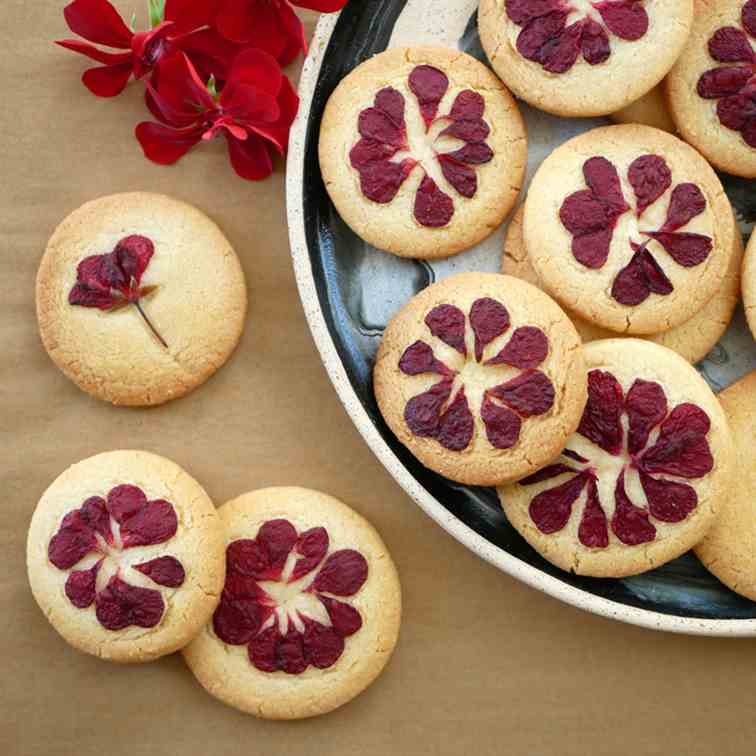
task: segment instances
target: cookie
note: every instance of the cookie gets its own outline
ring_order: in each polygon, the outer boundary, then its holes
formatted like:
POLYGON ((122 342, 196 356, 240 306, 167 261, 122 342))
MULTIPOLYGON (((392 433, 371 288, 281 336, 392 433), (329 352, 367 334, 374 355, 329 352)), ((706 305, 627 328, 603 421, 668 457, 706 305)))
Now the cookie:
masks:
POLYGON ((578 431, 569 439, 560 456, 538 472, 514 484, 499 489, 499 499, 510 523, 541 555, 556 566, 577 574, 601 577, 622 577, 650 570, 686 552, 704 537, 729 493, 732 479, 733 440, 720 404, 698 372, 672 350, 640 339, 610 339, 588 343, 584 350, 588 366, 588 401, 578 431))
POLYGON ((666 100, 665 90, 662 83, 638 99, 620 110, 610 115, 611 120, 620 124, 640 124, 663 130, 673 134, 677 131, 675 125, 670 115, 666 100))
POLYGON ((452 480, 471 485, 495 485, 528 475, 557 455, 578 424, 586 401, 585 365, 578 332, 557 304, 537 288, 514 278, 493 273, 463 273, 446 278, 420 292, 407 303, 387 326, 377 354, 373 377, 376 400, 383 417, 397 438, 427 467, 452 480))
POLYGON ((156 405, 182 396, 206 381, 229 357, 240 339, 247 308, 246 284, 239 261, 225 236, 209 218, 192 206, 163 195, 137 192, 106 196, 87 203, 68 216, 52 234, 38 272, 36 288, 37 314, 42 341, 52 360, 74 383, 91 395, 117 405, 156 405))
POLYGON ((328 101, 321 124, 319 147, 320 165, 326 189, 343 220, 369 244, 405 258, 443 258, 475 245, 499 226, 513 206, 522 185, 527 158, 526 129, 514 99, 495 75, 479 61, 457 50, 426 46, 390 49, 361 64, 340 82, 328 101))
POLYGON ((148 452, 131 450, 102 453, 79 462, 60 475, 44 493, 33 514, 27 540, 27 564, 31 589, 38 604, 57 632, 73 647, 103 659, 118 662, 147 662, 182 648, 201 630, 217 606, 225 577, 224 544, 221 522, 211 501, 201 486, 174 462, 148 452))
POLYGON ((733 253, 732 208, 714 171, 698 153, 682 141, 662 131, 639 125, 614 125, 586 132, 561 145, 542 163, 532 181, 525 204, 524 237, 532 264, 548 293, 585 320, 621 334, 654 334, 677 326, 693 317, 721 288, 733 253))
POLYGON ((701 543, 695 548, 695 552, 706 568, 731 589, 751 600, 756 600, 756 370, 722 392, 719 396, 736 442, 736 466, 739 471, 729 496, 721 502, 721 511, 715 523, 701 543))
POLYGON ((397 642, 401 616, 401 591, 397 573, 388 551, 374 528, 353 510, 331 496, 304 488, 282 487, 248 492, 218 509, 225 528, 228 573, 221 601, 212 621, 183 652, 187 664, 207 692, 226 704, 265 719, 299 719, 327 713, 351 700, 371 684, 385 667, 397 642))
POLYGON ((756 338, 756 230, 752 232, 748 245, 743 264, 742 275, 742 290, 744 307, 747 321, 754 338, 756 338))
POLYGON ((718 169, 747 178, 756 178, 756 0, 696 0, 695 20, 687 45, 666 80, 670 112, 682 137, 697 149, 718 169))
POLYGON ((481 42, 495 71, 515 94, 535 107, 557 115, 578 117, 607 115, 623 108, 648 92, 660 82, 673 65, 684 46, 692 24, 693 0, 513 0, 481 0, 478 17, 481 42))
MULTIPOLYGON (((673 350, 692 363, 697 363, 707 355, 725 332, 731 320, 740 296, 740 269, 743 256, 742 238, 739 231, 733 234, 734 249, 725 279, 720 289, 710 301, 689 320, 673 328, 658 334, 650 334, 644 338, 673 350)), ((529 260, 524 243, 522 229, 523 207, 514 214, 507 228, 502 259, 501 272, 521 279, 541 288, 541 283, 529 260)), ((584 343, 600 339, 617 337, 613 332, 590 323, 571 312, 567 312, 584 343)))

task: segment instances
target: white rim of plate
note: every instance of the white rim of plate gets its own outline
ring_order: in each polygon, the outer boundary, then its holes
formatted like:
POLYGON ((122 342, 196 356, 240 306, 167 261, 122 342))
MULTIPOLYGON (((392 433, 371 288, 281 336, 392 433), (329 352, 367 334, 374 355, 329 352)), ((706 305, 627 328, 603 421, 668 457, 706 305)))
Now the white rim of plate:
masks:
POLYGON ((727 637, 756 637, 756 619, 735 619, 723 620, 682 617, 630 606, 600 597, 569 585, 516 558, 487 540, 452 514, 411 475, 383 439, 367 414, 351 384, 339 356, 320 306, 306 241, 303 209, 301 201, 307 126, 314 92, 326 49, 340 14, 323 14, 318 22, 301 75, 299 86, 300 108, 290 135, 286 183, 287 214, 291 252, 299 294, 312 335, 326 370, 346 411, 373 453, 403 489, 423 511, 458 541, 484 560, 520 581, 563 602, 598 615, 653 630, 696 635, 727 637))

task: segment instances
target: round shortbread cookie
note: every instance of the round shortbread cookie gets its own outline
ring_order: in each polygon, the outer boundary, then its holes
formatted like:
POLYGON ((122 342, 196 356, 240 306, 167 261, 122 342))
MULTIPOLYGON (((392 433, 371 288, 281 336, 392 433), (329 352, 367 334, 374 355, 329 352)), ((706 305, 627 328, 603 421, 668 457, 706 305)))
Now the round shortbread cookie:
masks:
POLYGON ((756 178, 756 0, 696 0, 695 20, 686 46, 666 80, 670 112, 682 137, 697 149, 718 169, 747 178, 756 178))
POLYGON ((212 621, 183 652, 186 662, 203 687, 216 698, 249 714, 268 719, 299 719, 327 713, 351 700, 369 686, 385 667, 397 643, 401 617, 401 589, 395 566, 378 533, 364 518, 331 496, 304 488, 284 487, 250 491, 219 508, 226 539, 227 577, 222 599, 212 621))
POLYGON ((639 339, 611 339, 589 343, 584 349, 588 367, 588 402, 579 427, 554 462, 520 482, 499 489, 499 497, 509 521, 535 549, 556 566, 579 574, 601 577, 621 577, 650 570, 682 554, 699 542, 710 528, 725 498, 729 495, 733 469, 733 440, 722 408, 703 378, 680 356, 664 347, 639 339))
POLYGON ((552 299, 535 287, 511 277, 488 273, 463 273, 446 278, 420 292, 407 303, 387 326, 375 361, 374 390, 381 413, 396 437, 427 467, 452 480, 471 485, 495 485, 523 477, 554 458, 578 425, 586 400, 585 366, 579 336, 569 319, 552 299))
POLYGON ((188 204, 163 195, 137 192, 105 196, 87 203, 68 216, 53 233, 37 274, 36 294, 39 328, 43 344, 56 365, 85 392, 116 405, 156 405, 182 396, 206 381, 229 357, 240 339, 247 308, 246 284, 239 260, 222 232, 207 216, 188 204))
POLYGON ((527 159, 526 129, 514 99, 496 76, 478 60, 457 50, 436 47, 392 48, 361 64, 343 79, 330 97, 321 123, 319 149, 320 165, 326 189, 343 220, 368 243, 399 256, 417 258, 442 258, 461 251, 479 242, 499 226, 513 206, 522 185, 527 159))
POLYGON ((742 275, 742 289, 744 308, 748 324, 752 333, 756 340, 756 230, 754 230, 749 240, 743 264, 742 275))
MULTIPOLYGON (((740 271, 743 258, 743 245, 741 235, 737 227, 733 237, 734 252, 724 281, 720 289, 710 301, 689 320, 680 325, 658 334, 650 334, 644 338, 671 349, 695 365, 707 355, 726 331, 740 297, 740 271)), ((524 242, 522 224, 524 211, 521 206, 513 216, 507 228, 502 259, 501 272, 521 279, 541 288, 541 282, 529 260, 524 242)), ((613 332, 590 323, 572 312, 566 311, 584 342, 617 337, 613 332)))
POLYGON ((37 603, 58 633, 75 648, 113 662, 146 662, 183 648, 200 630, 217 607, 225 575, 223 533, 219 516, 204 489, 174 462, 148 452, 127 450, 102 453, 77 463, 60 475, 43 494, 32 517, 27 544, 27 562, 30 584, 37 603))
POLYGON ((721 502, 721 511, 716 521, 703 540, 695 549, 696 554, 710 572, 734 591, 756 602, 756 370, 718 394, 736 441, 736 464, 738 472, 730 495, 721 502))
POLYGON ((611 120, 619 124, 638 124, 660 129, 673 134, 677 131, 668 109, 664 85, 660 84, 637 100, 620 110, 610 114, 611 120))
POLYGON ((660 82, 673 65, 683 48, 692 24, 694 0, 481 0, 479 12, 479 31, 483 47, 496 72, 514 93, 535 107, 562 116, 596 116, 610 114, 637 100, 660 82))
POLYGON ((732 208, 714 171, 698 153, 682 141, 658 129, 637 125, 614 125, 586 132, 561 145, 542 163, 532 181, 525 203, 524 236, 530 259, 547 292, 587 321, 622 334, 652 334, 667 330, 692 318, 721 288, 733 254, 732 208))

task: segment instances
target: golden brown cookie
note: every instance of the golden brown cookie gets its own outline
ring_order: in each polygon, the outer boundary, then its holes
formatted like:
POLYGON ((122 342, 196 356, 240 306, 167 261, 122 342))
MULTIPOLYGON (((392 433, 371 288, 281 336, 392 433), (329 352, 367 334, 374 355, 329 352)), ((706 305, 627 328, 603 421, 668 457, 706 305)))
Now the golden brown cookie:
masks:
POLYGON ((658 129, 637 125, 617 125, 598 128, 575 137, 554 150, 539 168, 531 184, 525 204, 524 235, 531 262, 548 293, 587 321, 624 334, 654 334, 674 327, 693 317, 720 289, 731 261, 733 228, 731 206, 714 171, 698 153, 682 141, 658 129))
POLYGON ((43 344, 56 365, 85 392, 116 405, 156 405, 182 396, 206 381, 229 357, 240 339, 247 308, 246 286, 239 260, 222 232, 207 216, 188 204, 163 195, 135 192, 101 197, 78 208, 58 226, 48 244, 37 275, 36 296, 39 327, 43 344))
POLYGON ((513 0, 481 0, 478 19, 481 42, 496 72, 515 94, 536 107, 561 116, 594 116, 610 114, 637 100, 660 82, 672 66, 683 48, 691 27, 694 0, 513 0))
MULTIPOLYGON (((738 228, 733 235, 734 251, 725 279, 718 293, 689 320, 673 328, 658 334, 649 334, 645 338, 673 350, 692 363, 697 363, 705 357, 724 334, 731 320, 740 295, 740 270, 743 257, 743 244, 740 232, 738 228)), ((529 260, 523 238, 522 223, 524 212, 522 206, 515 213, 509 223, 504 244, 501 269, 502 273, 514 276, 541 288, 540 281, 529 260)), ((567 311, 584 343, 600 339, 617 337, 615 333, 590 323, 572 312, 567 311)))
POLYGON ((381 413, 394 434, 425 466, 453 480, 472 485, 493 485, 524 477, 554 457, 577 426, 586 400, 585 367, 579 337, 571 322, 555 302, 537 288, 509 276, 487 273, 463 273, 446 278, 415 295, 388 324, 378 351, 374 372, 374 390, 381 413))
POLYGON ((677 131, 675 125, 670 115, 666 100, 665 88, 662 83, 638 99, 622 109, 611 114, 611 120, 620 124, 640 124, 663 130, 673 134, 677 131))
POLYGON ((222 527, 213 504, 201 486, 172 461, 147 452, 130 450, 102 453, 71 466, 54 481, 40 499, 32 517, 27 544, 27 565, 32 592, 42 611, 59 634, 75 648, 112 662, 147 662, 184 647, 210 618, 218 603, 225 573, 222 527))
POLYGON ((498 227, 512 208, 522 184, 527 158, 525 126, 513 97, 494 74, 479 61, 459 51, 437 47, 392 48, 359 65, 338 85, 327 103, 320 130, 319 157, 325 186, 341 217, 359 236, 378 248, 407 258, 443 258, 473 246, 498 227))
POLYGON ((267 719, 298 719, 327 713, 351 700, 371 684, 383 670, 397 642, 401 616, 401 591, 398 576, 390 555, 375 529, 352 509, 326 494, 299 487, 267 488, 242 495, 219 509, 226 536, 227 577, 221 601, 212 621, 183 652, 187 664, 204 688, 218 699, 245 712, 267 719))
POLYGON ((742 290, 744 307, 748 323, 751 331, 756 339, 756 230, 754 230, 749 240, 743 264, 742 275, 742 290))
POLYGON ((756 370, 718 394, 736 441, 736 466, 738 471, 730 495, 722 500, 720 514, 702 542, 695 549, 697 555, 709 571, 734 591, 756 602, 756 370))
POLYGON ((670 112, 682 137, 696 148, 718 169, 747 178, 756 178, 756 0, 696 0, 695 20, 686 46, 666 80, 670 112))
POLYGON ((720 404, 698 372, 677 354, 652 342, 635 339, 612 339, 591 342, 584 348, 588 367, 588 402, 579 428, 552 463, 522 481, 499 489, 500 500, 509 521, 534 548, 556 566, 579 574, 601 577, 621 577, 650 570, 684 553, 704 537, 731 490, 734 446, 732 437, 720 404))

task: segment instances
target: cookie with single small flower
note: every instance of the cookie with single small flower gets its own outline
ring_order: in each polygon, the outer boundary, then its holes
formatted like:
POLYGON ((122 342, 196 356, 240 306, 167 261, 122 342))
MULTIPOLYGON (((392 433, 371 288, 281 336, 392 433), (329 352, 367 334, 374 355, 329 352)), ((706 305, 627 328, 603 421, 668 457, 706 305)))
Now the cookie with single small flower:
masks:
POLYGON ((606 115, 621 109, 643 96, 659 83, 674 64, 689 34, 693 15, 693 0, 481 0, 478 17, 481 42, 495 71, 516 95, 537 108, 562 116, 580 117, 606 115))
POLYGON ((534 175, 525 203, 523 227, 528 256, 546 291, 565 307, 591 323, 619 333, 634 335, 655 334, 676 327, 693 317, 722 287, 734 250, 732 210, 719 179, 709 165, 693 148, 666 132, 641 125, 615 125, 592 130, 567 141, 548 156, 534 175))
POLYGON ((698 150, 717 168, 725 172, 748 178, 756 178, 756 0, 696 0, 695 17, 688 43, 665 81, 671 115, 681 136, 698 150))
POLYGON ((669 113, 664 84, 662 83, 638 99, 620 110, 609 115, 610 119, 616 123, 623 124, 641 124, 666 131, 672 134, 676 133, 676 127, 669 113))
POLYGON ((390 49, 364 62, 343 79, 328 100, 321 125, 319 148, 320 166, 327 191, 343 220, 363 239, 378 248, 403 257, 443 258, 471 247, 494 231, 511 210, 522 185, 527 158, 526 130, 515 101, 499 79, 484 64, 457 50, 425 46, 390 49))
POLYGON ((176 651, 189 643, 209 619, 219 602, 225 575, 224 543, 221 521, 209 496, 194 479, 172 461, 145 451, 125 450, 101 453, 77 463, 60 475, 46 490, 33 513, 27 540, 27 569, 33 596, 56 631, 75 648, 105 660, 120 662, 146 662, 176 651))
MULTIPOLYGON (((743 258, 743 245, 740 231, 736 228, 733 238, 733 253, 724 282, 715 296, 689 320, 680 325, 658 334, 649 334, 644 338, 672 349, 694 365, 706 356, 724 334, 731 320, 740 297, 740 271, 743 258)), ((522 229, 523 211, 522 206, 514 214, 507 228, 502 259, 501 272, 521 279, 541 288, 540 280, 530 262, 524 242, 522 229)), ((584 342, 616 337, 615 333, 587 321, 572 312, 566 311, 584 342)), ((736 226, 734 214, 732 223, 736 226)))
POLYGON ((347 703, 371 684, 382 672, 397 643, 401 617, 401 587, 391 556, 375 529, 351 508, 324 493, 297 487, 276 487, 249 492, 221 506, 219 512, 225 531, 227 576, 220 603, 211 621, 182 652, 190 669, 208 693, 229 705, 264 719, 299 719, 325 714, 347 703))
POLYGON ((397 438, 427 467, 452 480, 471 485, 496 485, 526 476, 556 456, 578 424, 586 401, 585 365, 580 338, 570 320, 552 299, 535 287, 518 279, 493 273, 462 273, 444 279, 415 295, 390 322, 383 335, 373 372, 375 396, 383 417, 397 438))
POLYGON ((578 429, 549 465, 516 483, 499 488, 499 498, 509 522, 546 560, 567 571, 598 577, 623 577, 652 569, 688 551, 705 536, 732 489, 734 442, 722 407, 700 374, 676 353, 662 346, 638 339, 607 339, 586 344, 585 354, 588 365, 588 401, 578 429))
POLYGON ((756 338, 756 230, 754 230, 751 235, 747 248, 743 264, 742 275, 742 286, 743 302, 747 321, 754 338, 756 338))
POLYGON ((42 341, 53 362, 81 389, 97 398, 116 404, 133 406, 156 405, 182 396, 203 383, 227 361, 240 339, 247 310, 246 283, 238 257, 217 225, 196 208, 168 196, 141 192, 110 195, 88 202, 73 212, 54 230, 37 273, 36 292, 37 317, 42 341))
POLYGON ((695 549, 696 554, 707 569, 732 590, 756 602, 756 370, 718 394, 736 441, 735 456, 738 473, 729 496, 721 501, 721 511, 716 521, 703 540, 695 549))

